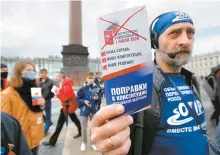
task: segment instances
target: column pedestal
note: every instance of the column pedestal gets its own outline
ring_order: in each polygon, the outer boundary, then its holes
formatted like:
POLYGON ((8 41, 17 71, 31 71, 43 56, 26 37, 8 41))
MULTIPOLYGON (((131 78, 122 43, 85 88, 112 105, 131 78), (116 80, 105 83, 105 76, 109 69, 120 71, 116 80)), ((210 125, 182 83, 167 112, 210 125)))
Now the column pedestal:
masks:
POLYGON ((61 71, 65 72, 67 77, 69 77, 73 79, 74 81, 74 86, 82 86, 86 79, 86 77, 87 73, 91 70, 88 67, 88 55, 89 55, 87 47, 83 46, 79 44, 70 44, 68 45, 64 45, 63 47, 63 51, 61 52, 63 56, 63 67, 61 71))

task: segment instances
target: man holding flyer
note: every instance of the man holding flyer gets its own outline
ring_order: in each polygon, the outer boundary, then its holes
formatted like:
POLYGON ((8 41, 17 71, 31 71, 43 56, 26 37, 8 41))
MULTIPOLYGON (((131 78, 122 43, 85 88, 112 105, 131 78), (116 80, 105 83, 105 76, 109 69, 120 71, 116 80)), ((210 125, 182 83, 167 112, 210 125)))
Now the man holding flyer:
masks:
POLYGON ((195 28, 192 20, 190 16, 183 12, 172 11, 162 14, 155 19, 153 21, 150 27, 151 39, 151 47, 156 50, 155 53, 155 60, 153 64, 153 84, 151 109, 145 110, 137 113, 132 116, 119 116, 125 112, 124 106, 115 104, 104 107, 94 116, 90 125, 91 133, 92 131, 91 141, 96 145, 97 149, 105 155, 160 155, 209 155, 209 144, 206 138, 203 134, 206 134, 206 125, 204 111, 202 104, 201 104, 199 91, 197 83, 191 72, 181 67, 189 61, 193 49, 195 28))

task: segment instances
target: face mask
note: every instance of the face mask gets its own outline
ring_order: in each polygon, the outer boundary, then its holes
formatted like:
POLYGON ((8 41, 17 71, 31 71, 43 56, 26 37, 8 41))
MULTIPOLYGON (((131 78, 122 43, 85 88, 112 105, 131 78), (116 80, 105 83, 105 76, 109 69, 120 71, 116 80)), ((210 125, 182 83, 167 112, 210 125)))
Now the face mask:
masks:
POLYGON ((35 79, 36 77, 36 73, 32 71, 29 71, 25 72, 23 77, 26 78, 27 78, 31 80, 35 79))
POLYGON ((2 80, 3 78, 7 79, 8 73, 9 72, 1 72, 1 76, 2 80))

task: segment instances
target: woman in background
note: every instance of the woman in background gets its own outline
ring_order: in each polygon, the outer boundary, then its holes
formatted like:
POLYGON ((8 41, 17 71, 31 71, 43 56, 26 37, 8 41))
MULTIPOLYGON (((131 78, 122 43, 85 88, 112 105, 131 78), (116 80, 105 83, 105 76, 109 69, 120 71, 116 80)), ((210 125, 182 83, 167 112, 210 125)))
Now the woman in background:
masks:
POLYGON ((33 154, 33 155, 37 155, 40 142, 44 136, 44 124, 43 119, 42 110, 44 107, 45 100, 42 98, 39 99, 38 105, 32 105, 31 88, 33 87, 37 87, 37 83, 36 76, 35 67, 31 62, 25 61, 21 61, 23 62, 19 62, 15 65, 13 73, 10 80, 9 81, 9 87, 2 92, 1 95, 1 110, 6 113, 18 120, 21 126, 26 139, 31 150, 33 154))

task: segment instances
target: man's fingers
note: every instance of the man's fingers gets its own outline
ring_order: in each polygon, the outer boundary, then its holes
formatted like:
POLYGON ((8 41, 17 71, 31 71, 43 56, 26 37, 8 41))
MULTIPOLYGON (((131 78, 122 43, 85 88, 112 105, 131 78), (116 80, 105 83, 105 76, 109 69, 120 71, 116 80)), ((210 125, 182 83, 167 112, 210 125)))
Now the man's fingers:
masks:
POLYGON ((122 146, 128 137, 129 137, 130 133, 130 127, 127 127, 127 128, 115 135, 111 137, 110 138, 111 141, 113 146, 117 147, 122 146))
POLYGON ((115 149, 121 147, 129 137, 130 133, 130 129, 128 126, 127 128, 115 135, 111 137, 104 140, 102 140, 96 143, 96 146, 99 151, 103 153, 111 151, 113 149, 115 149))
POLYGON ((109 121, 105 124, 100 127, 93 128, 91 129, 92 133, 91 137, 91 141, 94 143, 98 142, 98 141, 106 139, 115 135, 128 127, 129 127, 129 125, 133 123, 133 118, 130 116, 120 116, 120 117, 113 119, 109 121))
POLYGON ((123 114, 124 110, 124 109, 123 105, 115 104, 104 107, 97 112, 93 118, 90 124, 91 134, 92 132, 91 138, 91 142, 95 144, 98 149, 102 152, 110 153, 110 155, 117 155, 114 153, 122 154, 126 154, 128 151, 130 147, 130 143, 129 133, 130 135, 129 125, 133 123, 133 118, 130 116, 121 116, 119 115, 123 114), (117 116, 121 117, 119 117, 115 118, 117 116))
POLYGON ((130 138, 128 138, 121 147, 115 149, 111 151, 104 153, 104 155, 127 155, 127 154, 129 151, 131 144, 130 138))
POLYGON ((123 105, 117 104, 111 104, 113 105, 109 105, 105 107, 104 107, 97 112, 94 116, 90 124, 90 128, 97 127, 101 126, 102 125, 108 120, 112 118, 120 115, 124 112, 124 108, 123 105))

